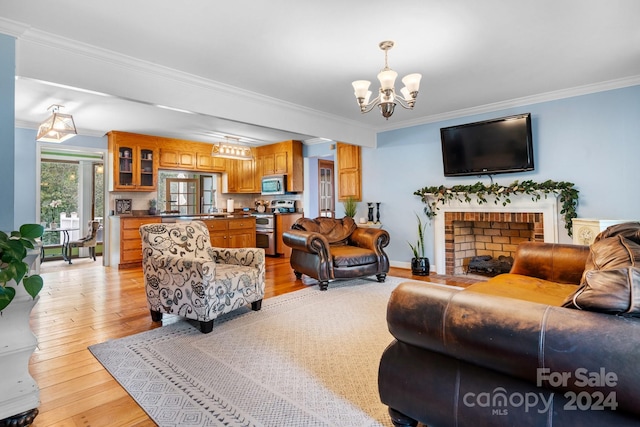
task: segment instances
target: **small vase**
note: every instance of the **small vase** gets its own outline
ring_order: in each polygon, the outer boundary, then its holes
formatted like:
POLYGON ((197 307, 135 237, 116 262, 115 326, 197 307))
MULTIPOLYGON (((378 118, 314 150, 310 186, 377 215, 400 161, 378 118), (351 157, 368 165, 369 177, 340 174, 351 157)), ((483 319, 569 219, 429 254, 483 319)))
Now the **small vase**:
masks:
POLYGON ((50 225, 50 229, 56 229, 58 228, 58 224, 55 222, 51 222, 50 225))
POLYGON ((429 275, 430 267, 429 259, 426 257, 422 257, 418 258, 412 258, 411 262, 412 274, 416 275, 425 276, 429 275))

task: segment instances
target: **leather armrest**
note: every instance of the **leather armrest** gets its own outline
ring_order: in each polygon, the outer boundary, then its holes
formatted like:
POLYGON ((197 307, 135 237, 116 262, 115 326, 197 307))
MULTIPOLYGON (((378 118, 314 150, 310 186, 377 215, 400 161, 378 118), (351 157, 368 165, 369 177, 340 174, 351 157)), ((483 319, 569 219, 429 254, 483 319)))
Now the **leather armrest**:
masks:
POLYGON ((578 245, 545 243, 539 242, 523 242, 518 245, 514 259, 514 263, 510 273, 523 275, 542 279, 560 283, 579 284, 584 270, 590 247, 578 245))
POLYGON ((314 254, 318 254, 323 252, 327 255, 330 251, 330 245, 327 239, 320 233, 298 230, 289 230, 283 233, 283 242, 293 249, 314 254))
POLYGON ((352 245, 373 250, 378 253, 382 253, 382 248, 386 247, 389 243, 390 239, 388 232, 386 230, 370 228, 358 228, 349 236, 349 243, 352 245))

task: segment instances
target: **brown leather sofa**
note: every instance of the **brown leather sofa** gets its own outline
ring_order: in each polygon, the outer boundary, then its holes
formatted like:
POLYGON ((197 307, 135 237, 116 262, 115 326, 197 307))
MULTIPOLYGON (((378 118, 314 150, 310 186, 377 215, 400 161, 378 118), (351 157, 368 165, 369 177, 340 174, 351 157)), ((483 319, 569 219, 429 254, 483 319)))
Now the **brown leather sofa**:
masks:
POLYGON ((422 282, 404 282, 395 289, 388 304, 387 318, 389 330, 395 339, 384 352, 379 366, 379 391, 382 402, 388 405, 394 426, 414 426, 419 422, 432 427, 453 426, 640 426, 640 365, 637 352, 640 341, 640 323, 636 309, 640 296, 628 291, 639 286, 635 264, 640 257, 640 223, 623 226, 603 237, 599 247, 595 243, 590 247, 529 242, 519 245, 511 272, 461 290, 422 282), (574 303, 585 306, 598 299, 609 301, 613 292, 621 296, 616 302, 627 300, 625 307, 590 305, 598 311, 579 310, 574 303), (615 283, 609 273, 614 270, 627 278, 615 283), (615 236, 622 230, 626 237, 615 236))
POLYGON ((283 242, 292 248, 290 263, 298 280, 304 274, 318 280, 320 290, 327 290, 330 281, 338 279, 348 279, 375 275, 379 282, 384 282, 389 269, 389 262, 387 254, 383 250, 389 243, 390 238, 387 230, 368 228, 358 228, 351 216, 340 219, 320 217, 315 219, 303 218, 299 219, 292 225, 292 229, 283 233, 283 242))

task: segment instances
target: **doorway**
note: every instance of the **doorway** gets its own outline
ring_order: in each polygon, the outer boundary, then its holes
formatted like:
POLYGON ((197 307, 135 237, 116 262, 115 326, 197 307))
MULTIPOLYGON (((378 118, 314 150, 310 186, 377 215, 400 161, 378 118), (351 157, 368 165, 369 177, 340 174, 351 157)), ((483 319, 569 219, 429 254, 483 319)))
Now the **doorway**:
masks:
MULTIPOLYGON (((46 229, 42 239, 44 245, 42 261, 56 261, 89 256, 89 248, 72 248, 68 251, 67 243, 84 237, 89 231, 89 221, 98 221, 100 225, 98 232, 98 242, 96 246, 96 254, 101 255, 105 252, 106 243, 104 241, 106 223, 104 219, 106 190, 105 189, 105 176, 104 151, 90 149, 59 147, 41 143, 39 150, 39 155, 37 172, 40 185, 36 200, 36 215, 39 221, 46 229)), ((92 262, 86 265, 96 265, 92 262)))
POLYGON ((335 195, 334 172, 334 161, 320 159, 318 162, 318 177, 319 217, 328 217, 332 218, 335 217, 335 200, 334 195, 335 195))

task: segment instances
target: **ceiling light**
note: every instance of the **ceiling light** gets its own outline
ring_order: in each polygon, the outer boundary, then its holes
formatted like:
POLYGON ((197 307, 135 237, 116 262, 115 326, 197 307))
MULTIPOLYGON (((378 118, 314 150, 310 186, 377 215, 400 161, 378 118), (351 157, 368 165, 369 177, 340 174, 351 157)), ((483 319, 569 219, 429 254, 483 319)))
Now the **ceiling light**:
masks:
POLYGON ((48 110, 52 110, 52 114, 50 117, 40 124, 36 138, 36 141, 42 141, 47 142, 60 143, 78 134, 71 114, 63 114, 58 112, 59 108, 64 108, 64 106, 54 104, 49 107, 48 110))
POLYGON ((384 41, 379 43, 379 48, 385 52, 385 66, 377 76, 380 83, 379 95, 373 101, 369 102, 372 92, 368 90, 371 82, 364 80, 359 80, 352 83, 354 89, 354 93, 362 113, 368 113, 378 104, 383 115, 387 120, 393 113, 397 102, 405 109, 413 109, 418 94, 421 74, 416 73, 405 76, 402 81, 405 86, 400 90, 401 96, 396 95, 394 86, 397 73, 389 68, 388 63, 388 52, 394 45, 394 41, 384 41))
POLYGON ((237 143, 238 139, 230 137, 225 137, 226 142, 222 142, 214 143, 212 147, 211 156, 215 157, 239 160, 253 160, 253 154, 251 148, 237 143), (236 141, 236 143, 229 142, 230 139, 236 141))

